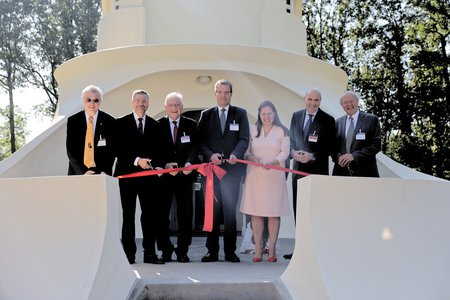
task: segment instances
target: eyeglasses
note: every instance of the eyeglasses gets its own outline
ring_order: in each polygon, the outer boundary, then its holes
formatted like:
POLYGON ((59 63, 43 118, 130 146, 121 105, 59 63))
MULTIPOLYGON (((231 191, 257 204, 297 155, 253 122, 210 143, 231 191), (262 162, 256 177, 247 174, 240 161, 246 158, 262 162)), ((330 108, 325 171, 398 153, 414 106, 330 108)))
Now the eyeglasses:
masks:
POLYGON ((179 103, 176 103, 178 104, 168 104, 165 106, 172 107, 179 107, 183 104, 179 103))
POLYGON ((87 98, 86 101, 86 102, 90 103, 91 102, 98 103, 101 101, 98 99, 91 99, 87 98))

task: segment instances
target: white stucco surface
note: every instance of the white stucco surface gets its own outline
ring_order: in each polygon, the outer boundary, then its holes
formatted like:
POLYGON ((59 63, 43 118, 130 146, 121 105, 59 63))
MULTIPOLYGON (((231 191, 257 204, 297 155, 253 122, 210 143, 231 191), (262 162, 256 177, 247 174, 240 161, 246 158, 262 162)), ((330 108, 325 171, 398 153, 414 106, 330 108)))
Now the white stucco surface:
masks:
POLYGON ((136 281, 136 277, 124 255, 120 241, 120 204, 117 180, 107 176, 99 175, 94 176, 48 177, 12 179, 0 179, 0 236, 1 244, 0 267, 0 299, 17 300, 25 299, 40 300, 44 299, 51 300, 65 299, 70 300, 126 299, 136 281))
POLYGON ((424 299, 445 300, 450 294, 450 234, 448 230, 450 217, 450 183, 445 181, 335 177, 313 175, 299 180, 299 187, 302 191, 298 198, 298 214, 294 256, 281 278, 294 299, 336 300, 379 299, 393 300, 398 299, 419 300, 424 299))

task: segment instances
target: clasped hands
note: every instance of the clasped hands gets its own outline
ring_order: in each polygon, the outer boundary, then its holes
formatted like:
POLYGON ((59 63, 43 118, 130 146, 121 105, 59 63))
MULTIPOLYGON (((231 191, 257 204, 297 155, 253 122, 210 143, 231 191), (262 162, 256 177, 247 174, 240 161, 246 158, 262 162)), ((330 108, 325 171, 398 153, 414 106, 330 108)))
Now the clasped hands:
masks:
POLYGON ((347 153, 342 155, 338 158, 338 164, 342 167, 347 167, 351 161, 355 160, 354 159, 351 153, 347 153))
POLYGON ((303 150, 292 150, 291 153, 291 157, 292 155, 293 159, 302 163, 307 163, 313 159, 314 157, 313 153, 307 152, 303 150))

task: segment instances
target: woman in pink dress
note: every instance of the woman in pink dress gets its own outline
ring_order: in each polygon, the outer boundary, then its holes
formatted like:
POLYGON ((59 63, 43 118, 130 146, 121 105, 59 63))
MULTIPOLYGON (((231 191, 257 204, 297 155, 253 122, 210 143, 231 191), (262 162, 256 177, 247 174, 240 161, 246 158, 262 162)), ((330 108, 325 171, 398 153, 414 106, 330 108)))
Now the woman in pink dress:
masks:
MULTIPOLYGON (((277 259, 275 250, 280 226, 280 216, 288 216, 290 211, 289 207, 288 196, 285 173, 280 171, 257 166, 248 165, 240 211, 251 216, 253 233, 255 242, 255 255, 252 260, 259 263, 262 259, 262 238, 264 227, 264 218, 268 217, 269 241, 269 255, 268 260, 275 263, 277 259)), ((249 146, 244 159, 266 165, 278 166, 285 167, 285 161, 289 156, 290 141, 288 131, 286 127, 282 125, 272 101, 263 101, 258 108, 258 119, 255 125, 250 125, 250 141, 249 146)))

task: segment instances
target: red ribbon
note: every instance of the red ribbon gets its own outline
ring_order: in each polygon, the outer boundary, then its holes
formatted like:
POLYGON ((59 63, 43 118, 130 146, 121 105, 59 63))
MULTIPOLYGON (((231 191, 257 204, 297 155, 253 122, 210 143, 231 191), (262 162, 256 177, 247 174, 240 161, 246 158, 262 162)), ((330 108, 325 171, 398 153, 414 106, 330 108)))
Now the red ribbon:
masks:
POLYGON ((236 157, 235 161, 242 163, 264 168, 268 169, 272 169, 284 172, 287 172, 300 175, 307 176, 311 174, 309 173, 308 173, 291 169, 273 165, 267 165, 254 162, 251 161, 238 159, 236 157))
MULTIPOLYGON (((154 175, 161 175, 166 173, 186 171, 196 169, 201 174, 206 177, 205 198, 204 224, 203 231, 211 232, 213 227, 214 199, 215 199, 214 190, 214 173, 220 181, 227 172, 219 166, 210 162, 208 163, 202 163, 180 168, 176 168, 153 170, 149 170, 132 173, 124 175, 118 176, 119 179, 140 177, 154 175)), ((246 160, 234 159, 237 162, 265 168, 307 176, 311 174, 277 166, 267 165, 261 164, 246 160)), ((223 161, 230 161, 227 159, 223 161)))
POLYGON ((214 173, 220 181, 227 172, 219 166, 214 164, 211 162, 207 164, 203 164, 196 170, 201 174, 206 177, 205 199, 205 203, 204 224, 203 231, 211 232, 213 227, 213 221, 214 205, 213 198, 215 198, 214 191, 214 173))

